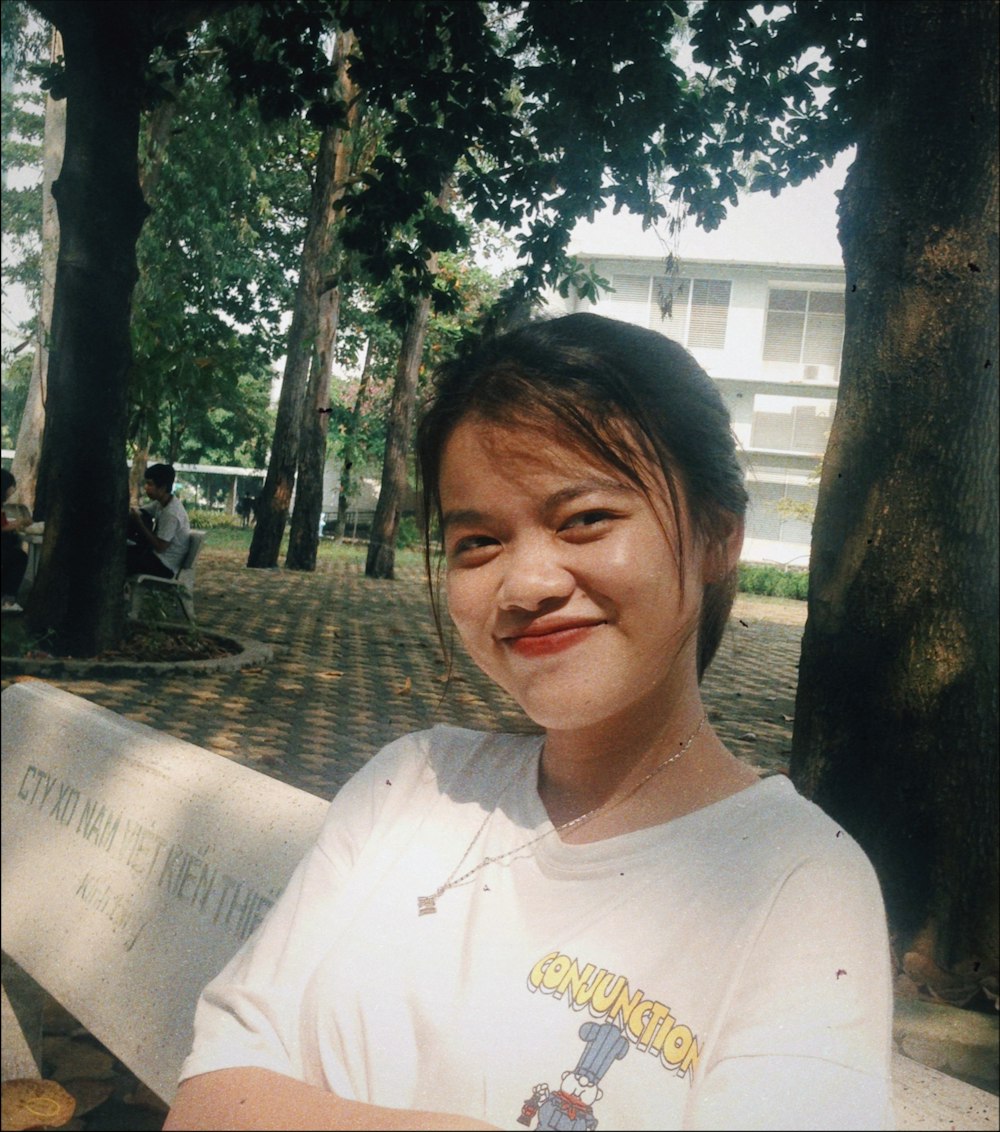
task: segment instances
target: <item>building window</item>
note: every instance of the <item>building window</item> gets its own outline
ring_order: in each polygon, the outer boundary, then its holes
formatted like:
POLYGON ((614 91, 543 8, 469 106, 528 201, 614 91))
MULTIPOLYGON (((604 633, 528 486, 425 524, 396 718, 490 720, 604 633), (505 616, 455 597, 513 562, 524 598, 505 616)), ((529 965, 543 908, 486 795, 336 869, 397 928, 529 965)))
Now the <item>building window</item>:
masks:
POLYGON ((731 292, 731 282, 727 280, 693 280, 692 285, 692 298, 687 340, 686 344, 690 347, 724 349, 727 319, 731 292))
POLYGON ((728 280, 700 279, 661 279, 644 275, 614 274, 611 280, 614 291, 603 301, 610 316, 654 329, 691 348, 724 349, 732 283, 728 280))
POLYGON ((654 298, 648 325, 691 348, 724 349, 732 282, 728 280, 692 279, 654 279, 654 298))
POLYGON ((611 316, 630 323, 646 326, 649 319, 651 278, 647 275, 614 274, 610 280, 614 289, 604 300, 611 306, 611 316))
POLYGON ((752 449, 809 453, 819 455, 825 451, 836 403, 833 399, 795 398, 757 393, 754 397, 750 445, 752 449))
POLYGON ((764 340, 763 361, 838 366, 840 361, 844 329, 844 295, 838 292, 811 290, 781 289, 770 290, 764 340))
POLYGON ((809 545, 811 539, 812 523, 818 491, 816 485, 791 484, 776 482, 758 482, 751 479, 747 485, 750 496, 746 520, 746 539, 809 545))

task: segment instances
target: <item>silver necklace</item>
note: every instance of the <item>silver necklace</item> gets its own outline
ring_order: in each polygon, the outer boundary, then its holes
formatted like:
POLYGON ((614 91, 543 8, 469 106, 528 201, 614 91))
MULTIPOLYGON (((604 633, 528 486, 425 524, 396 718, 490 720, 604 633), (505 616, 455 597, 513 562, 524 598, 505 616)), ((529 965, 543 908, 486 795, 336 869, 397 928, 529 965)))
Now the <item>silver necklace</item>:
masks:
POLYGON ((437 901, 449 890, 458 886, 491 864, 502 862, 555 833, 565 832, 583 824, 603 812, 609 812, 626 802, 647 783, 687 752, 708 718, 703 713, 696 727, 676 752, 663 762, 659 764, 618 798, 614 797, 571 820, 549 829, 514 848, 493 856, 486 856, 476 865, 460 875, 456 875, 465 862, 490 822, 496 810, 488 813, 447 880, 432 895, 417 897, 418 916, 434 914, 437 910, 437 901))

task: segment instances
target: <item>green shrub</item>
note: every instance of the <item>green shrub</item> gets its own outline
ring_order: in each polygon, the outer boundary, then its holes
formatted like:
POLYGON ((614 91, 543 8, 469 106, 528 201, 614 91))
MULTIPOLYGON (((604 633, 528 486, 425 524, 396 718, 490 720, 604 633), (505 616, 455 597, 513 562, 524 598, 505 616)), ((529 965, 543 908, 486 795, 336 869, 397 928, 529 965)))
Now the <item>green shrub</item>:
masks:
POLYGON ((400 518, 397 536, 397 549, 409 549, 422 544, 422 536, 415 517, 409 515, 405 515, 400 518))
POLYGON ((242 529, 242 521, 239 516, 231 515, 224 511, 200 509, 188 509, 188 516, 191 527, 198 530, 242 529))
POLYGON ((809 575, 807 570, 769 565, 761 565, 740 563, 739 568, 739 591, 746 593, 803 600, 807 599, 809 575))

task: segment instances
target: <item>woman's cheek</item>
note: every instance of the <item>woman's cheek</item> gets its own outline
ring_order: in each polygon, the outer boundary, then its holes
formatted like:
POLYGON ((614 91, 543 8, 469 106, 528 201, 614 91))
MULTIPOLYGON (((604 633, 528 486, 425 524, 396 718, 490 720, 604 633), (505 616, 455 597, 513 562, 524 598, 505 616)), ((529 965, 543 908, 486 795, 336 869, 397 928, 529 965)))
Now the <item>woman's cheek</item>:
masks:
POLYGON ((475 601, 475 588, 471 583, 471 579, 460 577, 456 579, 449 577, 446 591, 448 612, 460 635, 465 641, 467 634, 473 631, 478 618, 477 613, 481 616, 480 602, 475 601))

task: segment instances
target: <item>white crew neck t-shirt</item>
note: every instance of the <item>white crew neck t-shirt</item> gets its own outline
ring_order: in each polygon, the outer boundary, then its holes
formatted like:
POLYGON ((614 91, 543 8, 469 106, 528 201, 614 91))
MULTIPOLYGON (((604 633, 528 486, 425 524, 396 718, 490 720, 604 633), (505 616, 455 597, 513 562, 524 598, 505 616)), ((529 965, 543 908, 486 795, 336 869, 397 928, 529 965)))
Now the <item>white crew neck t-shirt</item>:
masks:
POLYGON ((891 1128, 889 1065, 892 1006, 885 918, 875 874, 858 845, 780 775, 663 825, 589 844, 564 844, 553 830, 537 792, 539 737, 485 734, 440 726, 392 743, 351 780, 334 800, 321 835, 259 930, 202 996, 184 1078, 220 1068, 258 1066, 299 1078, 350 1099, 386 1106, 461 1113, 510 1129, 891 1128), (419 916, 417 901, 487 858, 500 857, 439 897, 436 914, 419 916))

